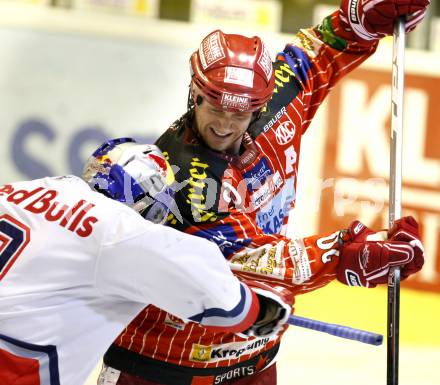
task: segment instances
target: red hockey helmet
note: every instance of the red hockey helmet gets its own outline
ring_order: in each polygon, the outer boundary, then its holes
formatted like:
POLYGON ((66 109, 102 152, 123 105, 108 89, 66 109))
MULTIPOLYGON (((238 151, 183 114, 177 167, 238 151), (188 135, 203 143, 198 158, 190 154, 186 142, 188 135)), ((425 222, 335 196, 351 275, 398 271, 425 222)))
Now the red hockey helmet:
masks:
POLYGON ((249 38, 241 35, 225 34, 219 30, 212 32, 203 39, 198 50, 193 53, 190 60, 192 81, 201 91, 210 103, 225 110, 237 112, 250 111, 256 111, 262 108, 271 97, 274 89, 274 76, 271 58, 267 49, 259 37, 249 38))

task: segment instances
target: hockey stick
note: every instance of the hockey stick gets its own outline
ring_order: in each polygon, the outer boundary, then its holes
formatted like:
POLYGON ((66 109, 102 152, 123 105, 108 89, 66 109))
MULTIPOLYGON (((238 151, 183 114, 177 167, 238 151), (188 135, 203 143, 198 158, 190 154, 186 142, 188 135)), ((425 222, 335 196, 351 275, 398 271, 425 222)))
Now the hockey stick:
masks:
POLYGON ((311 319, 293 315, 291 315, 288 320, 289 324, 327 333, 342 338, 349 339, 372 345, 381 345, 383 340, 383 336, 382 335, 362 330, 340 325, 328 323, 311 319))
MULTIPOLYGON (((393 226, 395 220, 401 217, 402 170, 402 147, 403 125, 403 105, 404 83, 404 64, 405 42, 405 17, 401 16, 395 24, 393 36, 392 88, 391 105, 392 112, 391 123, 390 164, 389 209, 389 229, 393 226)), ((387 385, 398 385, 399 346, 399 327, 400 305, 400 267, 395 267, 390 270, 388 280, 387 337, 387 385)))

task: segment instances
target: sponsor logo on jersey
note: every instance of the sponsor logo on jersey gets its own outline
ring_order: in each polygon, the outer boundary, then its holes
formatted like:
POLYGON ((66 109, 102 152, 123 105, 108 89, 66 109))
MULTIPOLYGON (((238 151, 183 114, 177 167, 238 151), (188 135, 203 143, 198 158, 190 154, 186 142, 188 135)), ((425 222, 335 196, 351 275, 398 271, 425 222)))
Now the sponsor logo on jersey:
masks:
POLYGON ((331 234, 320 238, 316 240, 316 246, 325 251, 325 252, 321 254, 321 260, 323 264, 329 263, 333 261, 334 257, 339 256, 339 250, 334 247, 339 241, 340 237, 340 231, 337 231, 331 234))
POLYGON ((275 113, 276 114, 271 115, 270 120, 265 124, 263 128, 263 132, 267 132, 285 113, 286 112, 286 108, 284 105, 280 110, 275 113))
POLYGON ((278 171, 267 179, 266 183, 254 193, 251 197, 251 201, 254 209, 256 209, 267 203, 267 202, 275 191, 283 184, 282 177, 278 171))
POLYGON ((281 241, 275 245, 268 244, 254 249, 248 249, 234 255, 230 261, 230 265, 233 269, 263 275, 267 275, 279 279, 283 279, 285 275, 285 264, 283 258, 282 258, 284 246, 285 245, 284 241, 281 241))
POLYGON ((277 128, 275 132, 275 135, 277 143, 281 145, 285 145, 293 140, 296 131, 295 128, 294 124, 289 120, 280 124, 277 128))
POLYGON ((290 241, 288 245, 289 250, 289 254, 292 259, 294 263, 295 269, 294 275, 292 280, 294 284, 301 284, 307 281, 311 277, 312 273, 309 259, 303 240, 299 238, 295 238, 290 241))
POLYGON ((222 224, 206 229, 195 232, 194 235, 202 237, 216 243, 222 252, 225 257, 228 257, 244 247, 250 244, 251 240, 250 238, 242 239, 244 238, 238 238, 236 233, 234 229, 231 225, 227 224, 222 224))
POLYGON ((290 45, 298 47, 302 47, 307 52, 310 57, 314 58, 316 57, 316 53, 322 45, 321 41, 312 40, 312 36, 307 33, 304 32, 304 30, 300 30, 294 37, 291 44, 290 45), (317 47, 316 52, 315 50, 315 46, 317 47))
POLYGON ((81 237, 87 237, 93 232, 93 225, 99 220, 96 217, 87 215, 88 211, 92 209, 95 205, 84 200, 80 200, 73 205, 68 205, 54 199, 60 194, 55 190, 42 187, 38 187, 32 190, 15 190, 12 185, 5 185, 0 187, 0 197, 5 196, 7 202, 14 204, 31 213, 42 216, 47 221, 56 223, 81 237))
POLYGON ((190 360, 193 361, 198 361, 205 362, 210 361, 211 358, 212 346, 208 346, 196 344, 192 344, 192 349, 190 355, 190 360))
POLYGON ((211 34, 204 39, 201 43, 199 50, 199 56, 203 69, 205 70, 213 64, 222 59, 225 58, 225 54, 221 45, 220 40, 220 33, 221 32, 217 31, 211 34))
POLYGON ((253 123, 249 129, 253 136, 257 136, 262 132, 267 132, 272 128, 287 111, 286 110, 288 106, 296 97, 301 90, 300 84, 296 79, 295 72, 290 68, 289 64, 283 61, 278 61, 273 64, 275 83, 274 93, 272 97, 269 101, 260 119, 253 123))
MULTIPOLYGON (((274 97, 270 100, 276 101, 279 106, 286 106, 294 99, 297 94, 299 90, 298 88, 293 86, 296 84, 295 79, 295 74, 288 64, 284 62, 277 62, 274 68, 275 70, 275 82, 274 97)), ((275 109, 270 108, 270 111, 275 109)), ((269 104, 271 108, 272 106, 269 104)))
POLYGON ((274 234, 279 233, 282 227, 284 219, 288 214, 292 203, 296 197, 294 184, 295 178, 290 178, 285 183, 285 184, 278 194, 277 194, 270 200, 261 209, 257 211, 256 218, 257 225, 261 228, 264 233, 269 234, 274 234))
POLYGON ((256 353, 264 348, 269 342, 274 340, 276 336, 272 337, 268 337, 256 339, 251 341, 236 342, 219 345, 209 345, 193 344, 190 354, 190 360, 193 361, 214 363, 215 362, 226 361, 232 359, 238 359, 244 355, 256 353))
POLYGON ((167 313, 165 317, 164 324, 168 326, 172 327, 178 330, 183 330, 185 327, 185 322, 181 319, 171 314, 167 313))
POLYGON ((209 188, 209 181, 216 182, 208 177, 206 170, 209 168, 209 164, 201 161, 199 158, 192 158, 190 164, 189 173, 190 175, 187 181, 187 185, 184 192, 186 201, 190 206, 192 215, 195 222, 213 222, 217 220, 216 212, 208 210, 214 206, 216 189, 209 188), (211 191, 213 194, 208 195, 211 191))
POLYGON ((257 225, 262 229, 264 233, 269 234, 278 234, 281 230, 284 218, 287 213, 282 209, 278 209, 271 204, 269 204, 267 210, 263 211, 259 211, 257 214, 257 225))
POLYGON ((269 131, 287 111, 287 107, 295 98, 301 89, 299 84, 295 77, 295 73, 286 62, 280 61, 274 62, 274 68, 275 84, 274 93, 262 115, 260 119, 253 123, 249 129, 254 136, 258 136, 259 133, 269 131))
POLYGON ((232 181, 226 180, 222 180, 222 189, 220 195, 219 205, 218 212, 228 212, 228 207, 232 202, 236 208, 240 208, 243 204, 243 199, 239 191, 233 186, 232 181))
POLYGON ((266 158, 262 158, 255 167, 248 171, 243 174, 243 176, 246 181, 247 187, 249 192, 253 192, 259 188, 265 183, 268 176, 272 174, 271 170, 269 166, 266 158))
POLYGON ((251 103, 250 97, 234 94, 227 93, 223 92, 222 95, 221 102, 220 102, 223 107, 223 108, 228 109, 230 108, 245 111, 249 110, 250 106, 250 101, 251 103))

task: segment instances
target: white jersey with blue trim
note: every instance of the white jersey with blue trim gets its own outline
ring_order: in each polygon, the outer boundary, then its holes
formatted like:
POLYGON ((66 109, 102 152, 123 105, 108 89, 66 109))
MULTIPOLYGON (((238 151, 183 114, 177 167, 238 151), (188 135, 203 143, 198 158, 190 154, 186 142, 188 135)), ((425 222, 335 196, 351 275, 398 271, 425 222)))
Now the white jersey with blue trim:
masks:
POLYGON ((31 385, 78 385, 83 383, 107 348, 126 325, 150 302, 182 319, 199 321, 205 325, 233 331, 243 331, 255 320, 259 305, 254 294, 234 277, 217 247, 209 241, 182 233, 170 228, 150 223, 130 208, 93 191, 79 177, 65 176, 8 184, 0 187, 0 385, 15 384, 19 379, 28 378, 31 385))

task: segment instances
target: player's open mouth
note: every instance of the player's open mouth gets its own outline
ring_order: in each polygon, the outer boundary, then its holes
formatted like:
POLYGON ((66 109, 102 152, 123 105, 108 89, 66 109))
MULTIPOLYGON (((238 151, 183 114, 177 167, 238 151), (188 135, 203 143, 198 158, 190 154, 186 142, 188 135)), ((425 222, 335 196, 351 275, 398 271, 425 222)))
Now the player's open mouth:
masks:
POLYGON ((210 131, 216 136, 220 138, 225 138, 233 134, 231 133, 233 132, 228 133, 225 133, 218 131, 215 129, 211 127, 210 126, 210 131))

